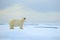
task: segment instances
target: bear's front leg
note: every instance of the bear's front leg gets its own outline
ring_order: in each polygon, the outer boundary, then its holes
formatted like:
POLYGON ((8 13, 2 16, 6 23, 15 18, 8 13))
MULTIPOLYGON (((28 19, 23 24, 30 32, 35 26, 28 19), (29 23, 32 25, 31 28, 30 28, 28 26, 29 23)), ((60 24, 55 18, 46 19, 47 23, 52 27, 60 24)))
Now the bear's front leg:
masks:
POLYGON ((20 29, 23 29, 23 24, 21 24, 20 27, 20 29))

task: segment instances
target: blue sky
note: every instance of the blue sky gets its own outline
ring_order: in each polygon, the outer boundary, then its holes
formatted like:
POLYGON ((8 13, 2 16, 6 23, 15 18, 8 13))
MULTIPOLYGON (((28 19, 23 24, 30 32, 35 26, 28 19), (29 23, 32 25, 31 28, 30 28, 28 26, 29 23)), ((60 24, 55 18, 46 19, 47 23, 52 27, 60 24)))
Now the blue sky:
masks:
POLYGON ((26 6, 28 8, 30 8, 36 11, 42 12, 51 11, 60 11, 60 7, 59 3, 60 5, 60 0, 0 0, 0 7, 1 5, 0 9, 4 9, 11 6, 15 4, 18 4, 26 6))
POLYGON ((0 7, 1 11, 0 9, 1 14, 0 17, 1 15, 0 20, 1 18, 0 23, 3 23, 9 21, 11 19, 23 17, 26 17, 28 22, 30 21, 31 22, 35 22, 33 23, 40 22, 59 22, 60 24, 60 7, 59 3, 60 5, 60 0, 0 0, 0 7))

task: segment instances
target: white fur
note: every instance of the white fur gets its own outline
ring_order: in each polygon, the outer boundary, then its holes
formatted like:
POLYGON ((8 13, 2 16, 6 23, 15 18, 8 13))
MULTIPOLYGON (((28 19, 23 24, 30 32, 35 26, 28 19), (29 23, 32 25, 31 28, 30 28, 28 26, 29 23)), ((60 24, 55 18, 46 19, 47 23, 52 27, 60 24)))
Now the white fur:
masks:
POLYGON ((24 19, 24 18, 20 19, 14 19, 10 21, 9 26, 10 24, 10 29, 14 29, 15 26, 19 26, 20 29, 23 29, 23 25, 25 20, 24 19))

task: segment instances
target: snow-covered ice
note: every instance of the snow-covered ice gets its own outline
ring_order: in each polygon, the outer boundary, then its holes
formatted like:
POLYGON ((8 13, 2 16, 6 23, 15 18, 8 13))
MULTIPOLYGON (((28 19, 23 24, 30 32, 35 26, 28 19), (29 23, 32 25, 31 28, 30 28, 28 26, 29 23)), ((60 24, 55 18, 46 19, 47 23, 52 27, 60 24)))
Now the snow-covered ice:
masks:
POLYGON ((15 27, 15 29, 11 29, 13 30, 9 29, 9 25, 0 25, 0 40, 60 40, 60 28, 56 29, 52 28, 35 28, 38 27, 60 27, 60 26, 54 25, 53 26, 49 25, 39 24, 41 25, 24 25, 24 29, 22 30, 18 28, 20 27, 15 27))

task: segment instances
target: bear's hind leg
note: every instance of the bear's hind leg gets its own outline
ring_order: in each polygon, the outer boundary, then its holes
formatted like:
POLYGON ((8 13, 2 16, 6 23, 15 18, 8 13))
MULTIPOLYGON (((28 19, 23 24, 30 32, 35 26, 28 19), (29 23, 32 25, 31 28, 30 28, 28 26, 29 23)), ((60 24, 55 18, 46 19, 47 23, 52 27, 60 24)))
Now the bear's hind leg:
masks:
POLYGON ((14 25, 10 25, 10 29, 14 29, 14 25))

